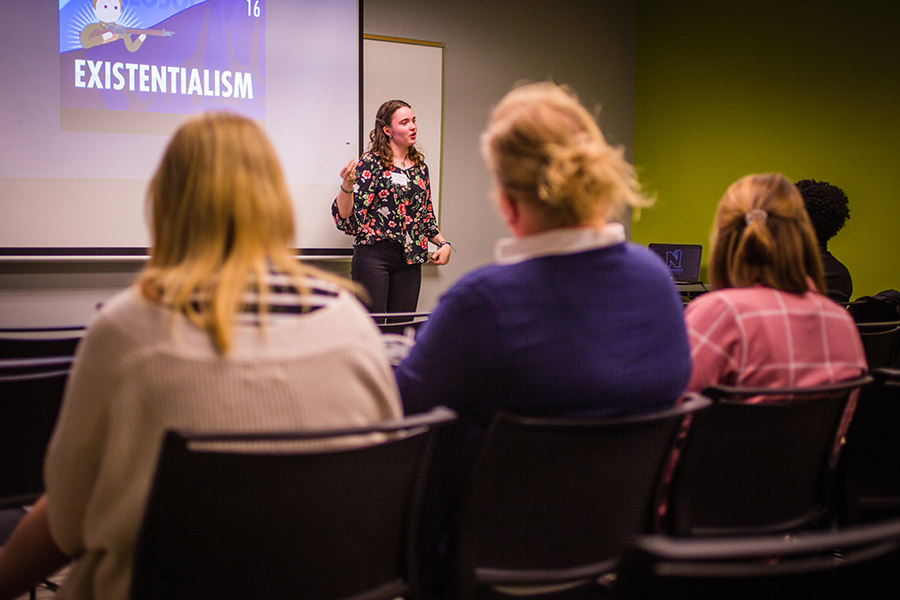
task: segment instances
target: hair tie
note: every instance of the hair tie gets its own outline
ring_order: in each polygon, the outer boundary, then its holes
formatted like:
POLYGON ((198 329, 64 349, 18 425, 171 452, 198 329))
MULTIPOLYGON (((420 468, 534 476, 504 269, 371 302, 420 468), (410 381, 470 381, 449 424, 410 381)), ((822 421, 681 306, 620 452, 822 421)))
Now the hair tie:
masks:
POLYGON ((752 221, 759 221, 763 222, 763 223, 767 221, 768 215, 766 211, 758 208, 755 208, 745 213, 745 222, 748 226, 752 221))

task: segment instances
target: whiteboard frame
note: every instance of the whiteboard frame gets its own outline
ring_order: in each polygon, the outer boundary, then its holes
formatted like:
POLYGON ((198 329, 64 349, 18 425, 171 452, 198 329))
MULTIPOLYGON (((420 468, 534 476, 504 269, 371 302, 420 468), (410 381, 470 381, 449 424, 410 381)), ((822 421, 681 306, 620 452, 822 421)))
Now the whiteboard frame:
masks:
POLYGON ((380 104, 389 99, 402 99, 410 104, 416 117, 418 128, 416 145, 424 152, 431 180, 432 201, 437 221, 440 227, 442 153, 443 149, 443 88, 444 44, 440 42, 363 34, 363 92, 361 125, 361 150, 368 146, 368 136, 374 124, 374 118, 380 104))

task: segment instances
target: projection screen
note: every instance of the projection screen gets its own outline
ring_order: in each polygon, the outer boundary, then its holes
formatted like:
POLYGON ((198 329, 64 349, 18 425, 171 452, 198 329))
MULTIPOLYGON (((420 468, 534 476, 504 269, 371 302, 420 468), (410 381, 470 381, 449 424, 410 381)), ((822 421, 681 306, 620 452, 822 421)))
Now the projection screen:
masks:
POLYGON ((149 244, 145 204, 146 187, 170 135, 188 116, 204 110, 225 109, 245 114, 264 125, 281 159, 295 204, 296 247, 313 251, 350 248, 351 239, 335 229, 329 213, 342 166, 359 152, 361 22, 359 0, 59 0, 56 14, 54 2, 6 2, 0 28, 0 131, 4 140, 0 147, 0 255, 141 253, 149 244))

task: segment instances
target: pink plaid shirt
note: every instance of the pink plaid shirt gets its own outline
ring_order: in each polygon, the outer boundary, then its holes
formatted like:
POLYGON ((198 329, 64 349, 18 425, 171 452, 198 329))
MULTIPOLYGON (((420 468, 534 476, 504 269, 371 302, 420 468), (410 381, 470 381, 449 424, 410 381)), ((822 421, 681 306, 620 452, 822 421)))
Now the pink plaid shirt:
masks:
POLYGON ((799 295, 760 286, 745 288, 730 288, 702 294, 684 309, 694 367, 687 391, 700 391, 708 385, 718 384, 769 387, 808 386, 834 382, 859 376, 867 369, 864 351, 856 325, 846 309, 821 294, 812 291, 799 295))

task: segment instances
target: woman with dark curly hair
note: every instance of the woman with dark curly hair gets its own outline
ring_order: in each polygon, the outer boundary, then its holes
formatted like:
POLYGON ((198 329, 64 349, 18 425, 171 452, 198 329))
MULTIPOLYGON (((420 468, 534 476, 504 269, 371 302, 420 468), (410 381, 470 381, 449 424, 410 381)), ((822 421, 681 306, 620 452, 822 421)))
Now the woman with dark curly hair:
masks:
POLYGON ((827 243, 842 229, 850 214, 847 196, 842 189, 829 183, 805 178, 795 183, 802 196, 814 228, 824 269, 828 297, 840 303, 849 302, 852 294, 852 281, 850 273, 846 266, 833 256, 827 248, 827 243))

